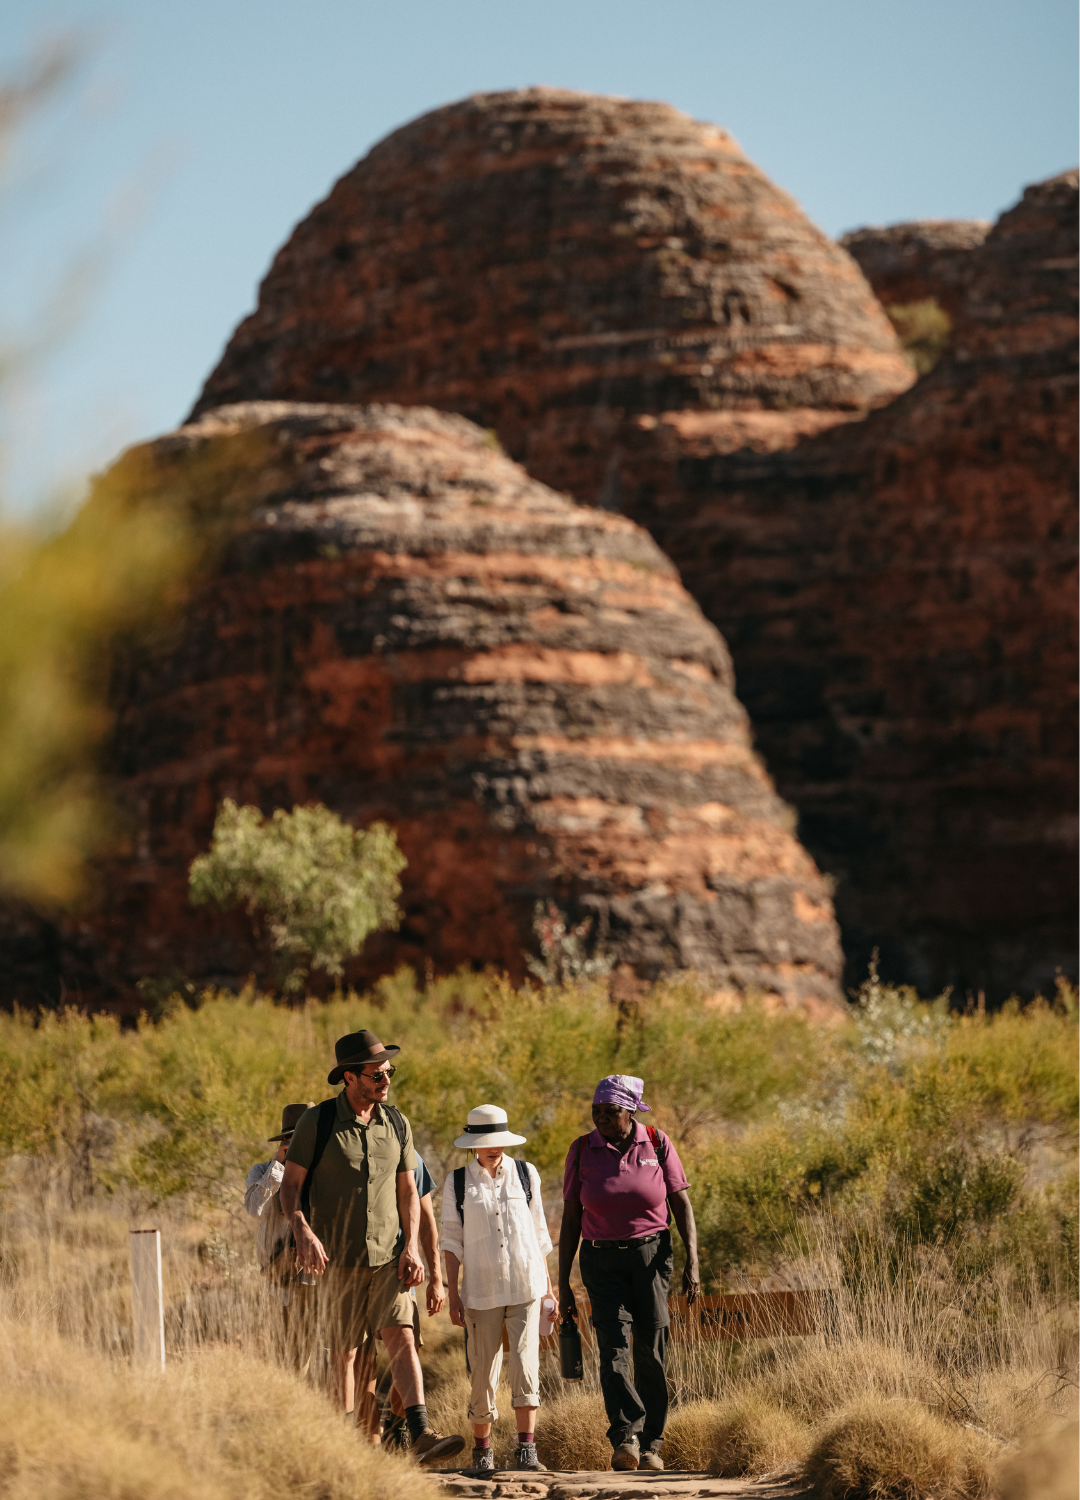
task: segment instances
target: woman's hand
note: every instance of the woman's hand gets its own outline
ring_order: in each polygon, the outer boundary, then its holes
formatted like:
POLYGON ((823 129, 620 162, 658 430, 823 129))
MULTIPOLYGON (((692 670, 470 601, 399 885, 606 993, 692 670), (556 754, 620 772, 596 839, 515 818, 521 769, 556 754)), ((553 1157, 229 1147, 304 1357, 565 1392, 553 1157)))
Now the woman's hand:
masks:
POLYGON ((563 1319, 576 1316, 577 1311, 575 1296, 568 1282, 564 1283, 560 1282, 557 1303, 557 1311, 561 1309, 563 1319))
POLYGON ((701 1293, 700 1274, 698 1263, 696 1258, 692 1261, 688 1259, 684 1268, 682 1280, 683 1284, 683 1291, 689 1308, 701 1293))
POLYGON ((450 1288, 448 1300, 448 1307, 450 1319, 453 1325, 465 1328, 464 1309, 459 1293, 456 1288, 450 1288))
POLYGON ((544 1295, 551 1298, 554 1303, 554 1309, 552 1315, 553 1321, 557 1321, 559 1314, 559 1299, 556 1295, 549 1277, 546 1291, 544 1295))

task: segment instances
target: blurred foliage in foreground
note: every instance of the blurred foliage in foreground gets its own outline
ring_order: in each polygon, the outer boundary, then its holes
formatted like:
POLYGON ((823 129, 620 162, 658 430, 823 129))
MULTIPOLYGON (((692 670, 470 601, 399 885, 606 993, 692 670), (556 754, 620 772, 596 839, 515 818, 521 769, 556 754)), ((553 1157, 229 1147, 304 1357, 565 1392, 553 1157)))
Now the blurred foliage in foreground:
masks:
POLYGON ((708 1280, 775 1274, 805 1254, 815 1221, 843 1222, 855 1257, 916 1245, 932 1247, 979 1277, 1005 1264, 1026 1280, 1076 1285, 1077 1013, 1075 991, 991 1015, 956 1016, 870 979, 849 1019, 831 1030, 750 1004, 725 1012, 693 981, 662 984, 631 1008, 612 1006, 603 984, 520 991, 492 977, 463 974, 420 987, 405 969, 367 994, 287 1010, 265 997, 205 993, 193 1007, 177 1000, 130 1032, 109 1017, 0 1015, 0 1153, 35 1157, 39 1171, 68 1183, 74 1199, 96 1192, 129 1194, 134 1208, 181 1194, 219 1206, 235 1200, 285 1101, 325 1097, 335 1038, 364 1024, 403 1048, 394 1091, 438 1180, 461 1157, 451 1144, 468 1110, 480 1102, 504 1103, 523 1134, 557 1213, 563 1158, 573 1138, 590 1127, 589 1102, 597 1078, 615 1069, 643 1076, 656 1121, 669 1130, 687 1162, 708 1280))
MULTIPOLYGON (((111 820, 96 765, 96 754, 110 723, 106 703, 112 641, 156 612, 191 561, 191 546, 183 511, 162 495, 143 497, 129 467, 97 480, 84 504, 74 514, 52 510, 16 520, 6 514, 0 494, 0 894, 52 906, 78 896, 86 859, 108 834, 111 820)), ((50 112, 77 70, 82 55, 78 39, 69 34, 47 44, 19 70, 0 82, 0 193, 11 186, 10 167, 21 132, 50 112)), ((64 280, 17 332, 5 326, 0 337, 0 429, 13 430, 6 403, 23 385, 36 358, 70 331, 85 277, 85 265, 75 257, 64 280)))
POLYGON ((91 495, 67 526, 53 535, 10 524, 0 530, 0 890, 9 895, 47 903, 69 900, 78 893, 85 859, 109 833, 109 817, 95 769, 95 754, 112 721, 106 707, 111 644, 118 634, 149 618, 190 561, 190 543, 183 517, 160 501, 146 501, 127 487, 120 476, 110 475, 97 482, 91 495))

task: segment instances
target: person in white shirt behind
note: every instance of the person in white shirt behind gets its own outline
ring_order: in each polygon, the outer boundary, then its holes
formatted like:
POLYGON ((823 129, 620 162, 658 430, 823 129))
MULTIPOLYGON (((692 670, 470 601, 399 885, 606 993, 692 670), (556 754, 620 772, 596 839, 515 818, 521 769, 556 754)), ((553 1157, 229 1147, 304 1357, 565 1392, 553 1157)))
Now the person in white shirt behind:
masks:
POLYGON ((313 1311, 311 1288, 315 1279, 310 1273, 297 1270, 295 1248, 291 1228, 280 1207, 279 1192, 283 1178, 285 1156, 296 1124, 311 1104, 294 1102, 283 1107, 281 1132, 268 1140, 279 1143, 277 1153, 271 1160, 255 1164, 246 1175, 244 1202, 247 1213, 259 1221, 256 1253, 258 1262, 282 1307, 284 1345, 288 1362, 302 1368, 310 1356, 310 1324, 313 1311))
POLYGON ((523 1144, 527 1138, 510 1132, 505 1110, 485 1104, 469 1112, 465 1131, 454 1146, 475 1150, 477 1158, 447 1177, 443 1192, 442 1231, 451 1322, 465 1328, 472 1383, 468 1415, 474 1430, 473 1470, 494 1471, 490 1439, 492 1423, 497 1420, 496 1393, 502 1366, 503 1329, 508 1334, 510 1386, 517 1427, 516 1470, 540 1470, 535 1441, 535 1418, 539 1404, 539 1343, 542 1300, 549 1327, 557 1311, 546 1259, 552 1248, 541 1197, 539 1175, 534 1165, 504 1158, 505 1147, 523 1144), (459 1268, 464 1272, 459 1290, 459 1268))

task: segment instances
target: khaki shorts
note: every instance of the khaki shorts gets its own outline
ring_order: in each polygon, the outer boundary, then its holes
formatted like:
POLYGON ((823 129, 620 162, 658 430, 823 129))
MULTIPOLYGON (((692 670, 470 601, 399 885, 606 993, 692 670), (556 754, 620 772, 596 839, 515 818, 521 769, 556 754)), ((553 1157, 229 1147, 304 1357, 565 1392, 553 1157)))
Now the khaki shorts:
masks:
POLYGON ((414 1327, 416 1305, 398 1275, 398 1263, 396 1259, 380 1267, 330 1267, 318 1283, 318 1306, 321 1341, 335 1353, 357 1348, 368 1337, 375 1337, 384 1327, 414 1327))

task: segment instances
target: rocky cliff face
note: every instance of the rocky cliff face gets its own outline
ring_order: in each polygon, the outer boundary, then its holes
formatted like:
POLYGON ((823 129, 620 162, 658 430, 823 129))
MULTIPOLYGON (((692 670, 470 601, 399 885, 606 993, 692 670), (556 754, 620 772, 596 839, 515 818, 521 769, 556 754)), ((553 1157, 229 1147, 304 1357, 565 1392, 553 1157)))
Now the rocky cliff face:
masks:
POLYGON ((1055 968, 1076 974, 1076 335, 1077 175, 1075 171, 1029 189, 975 251, 950 350, 932 373, 887 409, 772 456, 685 454, 680 468, 685 494, 652 517, 656 533, 681 568, 687 584, 727 635, 758 742, 782 792, 799 808, 801 836, 822 865, 838 877, 837 908, 853 967, 880 944, 887 972, 929 988, 984 989, 991 998, 1052 987, 1055 968), (740 581, 737 607, 727 579, 740 581))
POLYGON ((982 226, 909 225, 854 235, 849 247, 887 300, 938 300, 955 318, 951 351, 915 388, 891 327, 851 257, 820 234, 723 133, 661 106, 532 89, 477 97, 424 117, 378 145, 292 235, 264 283, 256 313, 239 328, 196 408, 247 398, 422 401, 475 416, 540 478, 645 524, 676 561, 692 594, 727 637, 758 743, 816 858, 835 875, 852 979, 876 944, 894 977, 1001 993, 1047 984, 1057 964, 1075 973, 1071 696, 1074 685, 1075 174, 1032 189, 979 245, 982 226))
POLYGON ((257 310, 237 330, 195 411, 230 401, 269 398, 334 401, 390 400, 458 411, 497 431, 506 450, 539 478, 583 500, 623 510, 638 451, 687 429, 726 449, 781 447, 892 398, 913 380, 890 324, 853 261, 808 221, 791 198, 772 184, 722 129, 692 120, 669 106, 543 89, 480 95, 427 115, 389 136, 336 185, 281 249, 261 289, 257 310))
POLYGON ((407 856, 401 932, 373 939, 349 977, 362 982, 405 961, 443 971, 464 963, 496 965, 520 976, 535 900, 550 897, 594 918, 601 944, 642 976, 689 965, 713 975, 720 989, 762 988, 788 1005, 829 1006, 839 997, 840 943, 825 882, 791 831, 791 819, 754 752, 723 641, 682 588, 674 569, 645 532, 626 519, 577 505, 529 478, 468 421, 426 410, 256 403, 219 409, 133 456, 153 483, 169 483, 196 459, 221 476, 214 507, 238 519, 223 564, 192 600, 178 629, 119 674, 116 768, 135 829, 129 853, 101 875, 108 902, 96 925, 102 977, 121 993, 136 977, 177 967, 195 978, 242 979, 253 961, 244 923, 188 907, 185 878, 190 859, 207 845, 216 806, 225 795, 268 809, 319 799, 353 822, 390 821, 407 856))
POLYGON ((906 305, 934 299, 953 318, 961 308, 977 258, 971 254, 984 243, 991 224, 981 220, 917 221, 882 227, 869 227, 850 232, 838 242, 854 258, 879 300, 886 305, 906 305))

